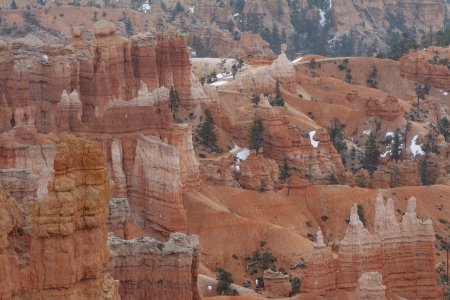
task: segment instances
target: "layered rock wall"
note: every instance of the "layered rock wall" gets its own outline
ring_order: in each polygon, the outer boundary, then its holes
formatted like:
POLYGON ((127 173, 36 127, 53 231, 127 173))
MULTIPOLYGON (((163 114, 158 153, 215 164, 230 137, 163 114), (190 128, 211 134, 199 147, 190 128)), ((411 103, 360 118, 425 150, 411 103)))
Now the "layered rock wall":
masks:
POLYGON ((401 75, 409 79, 422 83, 430 82, 434 87, 447 90, 450 86, 450 70, 446 63, 450 58, 450 49, 438 47, 431 47, 426 50, 412 51, 400 59, 400 69, 401 75))
POLYGON ((384 299, 385 292, 403 297, 407 299, 439 299, 439 292, 436 282, 435 274, 434 233, 432 222, 428 220, 423 221, 418 219, 415 212, 416 200, 412 196, 408 201, 408 206, 401 222, 397 222, 392 199, 388 199, 386 207, 380 190, 375 203, 375 214, 374 227, 376 234, 370 234, 359 219, 357 205, 352 206, 350 217, 350 223, 344 238, 339 244, 338 258, 334 260, 331 251, 325 247, 321 233, 318 231, 314 253, 303 282, 303 290, 308 293, 319 295, 323 295, 335 288, 351 291, 356 290, 361 299, 384 299), (334 264, 337 263, 337 272, 334 264))
POLYGON ((189 236, 179 233, 173 233, 167 242, 163 243, 156 240, 145 237, 131 240, 122 240, 112 235, 109 237, 110 259, 109 268, 111 274, 121 282, 119 290, 122 299, 129 299, 142 300, 149 299, 174 300, 182 300, 189 299, 196 300, 200 299, 198 292, 197 284, 198 268, 200 260, 200 248, 197 236, 189 236))
POLYGON ((159 236, 168 236, 169 232, 186 231, 187 227, 187 217, 181 201, 182 190, 180 166, 180 157, 178 151, 172 146, 154 137, 148 137, 141 135, 137 141, 134 165, 132 173, 130 174, 129 189, 130 206, 133 212, 138 219, 138 225, 142 225, 145 230, 159 236))
POLYGON ((49 183, 49 193, 43 198, 30 203, 27 211, 21 212, 14 202, 5 200, 4 194, 2 194, 0 210, 2 216, 1 237, 3 242, 0 252, 0 257, 3 263, 0 269, 0 298, 63 299, 121 299, 118 295, 118 283, 104 272, 108 260, 107 237, 107 205, 112 194, 113 186, 108 178, 102 151, 98 144, 66 135, 61 137, 54 163, 55 179, 49 183), (31 216, 31 225, 24 221, 31 216), (5 232, 8 236, 5 242, 5 232))

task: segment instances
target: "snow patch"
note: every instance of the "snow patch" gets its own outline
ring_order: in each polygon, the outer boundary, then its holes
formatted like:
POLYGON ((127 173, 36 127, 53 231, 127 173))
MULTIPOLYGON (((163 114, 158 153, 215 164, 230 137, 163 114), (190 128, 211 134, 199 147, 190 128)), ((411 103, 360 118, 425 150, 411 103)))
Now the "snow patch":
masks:
POLYGON ((443 92, 444 97, 445 96, 448 96, 448 92, 443 92))
POLYGON ((383 159, 384 158, 388 155, 386 154, 391 154, 391 152, 392 151, 388 150, 386 152, 380 155, 383 159))
POLYGON ((394 132, 392 132, 388 131, 385 136, 387 137, 391 136, 389 137, 394 137, 394 132))
POLYGON ((42 55, 43 60, 46 62, 48 62, 48 57, 49 59, 48 55, 44 55, 46 54, 42 55))
POLYGON ((148 2, 149 1, 145 2, 142 6, 143 11, 146 13, 146 12, 151 10, 151 4, 150 6, 148 2))
POLYGON ((224 85, 228 83, 228 81, 218 81, 211 83, 211 85, 216 86, 220 86, 224 85))
POLYGON ((323 28, 326 25, 326 21, 325 12, 321 9, 319 9, 320 18, 319 23, 323 28))
POLYGON ((303 58, 304 57, 300 57, 292 61, 292 63, 296 63, 302 60, 303 58))
POLYGON ((234 16, 235 17, 239 16, 240 14, 239 13, 235 13, 234 16))
POLYGON ((317 148, 319 144, 319 141, 314 140, 314 137, 316 133, 316 131, 313 131, 309 132, 310 141, 312 146, 315 148, 317 148))
POLYGON ((236 156, 239 160, 243 161, 241 160, 246 160, 250 154, 250 150, 246 148, 243 149, 236 154, 236 156))
POLYGON ((372 130, 365 130, 364 129, 363 134, 368 135, 370 135, 371 131, 372 130))
POLYGON ((230 154, 235 155, 236 158, 242 161, 242 160, 246 160, 250 154, 250 150, 247 148, 242 148, 235 144, 234 148, 231 151, 230 149, 230 154))
POLYGON ((194 14, 195 7, 193 6, 192 5, 189 9, 192 14, 194 14))
POLYGON ((418 154, 423 155, 425 154, 421 146, 423 145, 419 145, 416 143, 418 138, 418 135, 415 135, 412 140, 411 142, 410 149, 414 157, 415 156, 418 154))

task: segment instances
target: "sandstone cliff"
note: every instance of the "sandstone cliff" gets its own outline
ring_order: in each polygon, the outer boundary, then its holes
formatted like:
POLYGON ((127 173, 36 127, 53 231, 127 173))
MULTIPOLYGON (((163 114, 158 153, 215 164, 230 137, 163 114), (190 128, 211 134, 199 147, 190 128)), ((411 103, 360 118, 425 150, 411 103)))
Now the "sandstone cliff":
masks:
POLYGON ((189 236, 179 233, 173 233, 168 241, 164 243, 158 241, 147 237, 132 239, 134 240, 123 240, 110 234, 109 240, 110 258, 109 269, 114 278, 118 279, 121 283, 119 289, 122 299, 133 299, 138 300, 153 299, 180 300, 189 299, 196 300, 200 299, 197 286, 198 267, 200 262, 200 246, 197 236, 189 236))
POLYGON ((428 82, 437 88, 447 90, 450 86, 450 69, 448 66, 448 60, 450 60, 450 48, 431 47, 425 50, 413 51, 401 58, 400 63, 400 67, 401 75, 406 77, 409 79, 422 83, 428 82))
POLYGON ((0 256, 3 262, 0 271, 0 294, 1 298, 62 299, 121 299, 118 295, 118 282, 113 280, 104 270, 108 260, 106 218, 107 220, 107 205, 111 197, 113 186, 108 178, 101 149, 98 144, 64 134, 60 139, 54 165, 55 177, 49 184, 49 193, 43 198, 30 203, 28 209, 21 213, 14 201, 8 200, 4 193, 1 194, 2 234, 2 246, 0 256), (24 220, 31 217, 31 225, 24 220))

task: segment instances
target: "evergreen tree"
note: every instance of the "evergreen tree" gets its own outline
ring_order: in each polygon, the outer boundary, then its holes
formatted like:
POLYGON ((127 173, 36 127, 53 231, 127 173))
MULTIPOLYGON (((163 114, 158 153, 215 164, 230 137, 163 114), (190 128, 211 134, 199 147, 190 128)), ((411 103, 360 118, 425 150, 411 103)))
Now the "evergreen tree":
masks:
POLYGON ((344 131, 346 125, 342 123, 336 118, 334 118, 330 123, 330 128, 328 128, 329 135, 334 147, 338 153, 342 154, 345 149, 346 151, 347 147, 347 146, 345 142, 344 131))
POLYGON ((216 152, 220 151, 220 150, 217 145, 217 137, 215 133, 215 123, 210 111, 207 109, 205 112, 205 122, 199 127, 198 132, 198 137, 200 141, 201 144, 208 149, 214 152, 216 152))
POLYGON ((424 155, 420 163, 419 169, 420 173, 421 181, 423 185, 429 185, 431 184, 430 171, 428 165, 428 160, 427 156, 429 155, 424 155))
POLYGON ((284 183, 290 176, 289 172, 290 170, 290 168, 287 162, 287 158, 285 156, 283 163, 282 167, 281 167, 279 176, 279 180, 284 183))
POLYGON ((263 192, 267 191, 267 186, 264 180, 262 179, 259 184, 258 190, 259 192, 263 192))
POLYGON ((256 33, 260 32, 263 24, 262 23, 262 17, 260 13, 254 12, 250 12, 252 13, 247 13, 245 16, 246 21, 245 24, 246 24, 245 29, 254 33, 256 33))
POLYGON ((257 93, 253 93, 252 96, 252 104, 253 102, 255 106, 259 106, 258 105, 260 101, 260 97, 257 93))
POLYGON ((17 6, 17 2, 16 4, 15 0, 11 0, 13 1, 10 3, 10 9, 17 9, 18 7, 17 6))
POLYGON ((437 135, 432 127, 427 134, 426 137, 426 139, 421 148, 426 154, 427 155, 430 153, 440 154, 439 153, 436 143, 437 135))
POLYGON ((450 123, 447 117, 443 117, 443 118, 439 120, 438 124, 438 128, 439 132, 443 135, 447 143, 448 142, 450 141, 450 123))
POLYGON ((276 80, 275 91, 275 97, 273 101, 271 103, 272 106, 279 106, 284 107, 284 98, 282 97, 281 88, 279 80, 276 80))
POLYGON ((262 118, 258 118, 253 121, 253 122, 250 133, 250 149, 255 149, 258 153, 259 148, 262 146, 263 140, 264 126, 262 118))
POLYGON ((179 96, 177 90, 173 87, 171 87, 170 92, 170 97, 169 101, 170 109, 173 114, 173 117, 175 120, 175 116, 176 110, 179 106, 179 96))
POLYGON ((231 273, 230 273, 226 271, 222 268, 217 266, 216 273, 217 286, 216 290, 219 295, 237 295, 237 291, 231 288, 231 284, 235 281, 233 281, 231 273))
POLYGON ((364 224, 362 225, 366 226, 366 222, 364 208, 362 205, 358 204, 357 205, 357 211, 360 221, 364 224))
POLYGON ((349 67, 346 71, 346 81, 350 84, 353 78, 352 79, 351 70, 349 67))
POLYGON ((368 138, 365 144, 365 153, 363 163, 363 168, 368 170, 368 171, 371 176, 376 169, 377 169, 380 153, 380 151, 379 151, 374 133, 370 133, 368 138))
POLYGON ((417 99, 417 118, 420 119, 420 100, 425 100, 426 96, 429 95, 431 89, 431 85, 428 82, 424 85, 416 85, 415 90, 416 95, 417 99))
POLYGON ((335 174, 333 174, 335 173, 331 174, 329 178, 329 182, 331 185, 335 185, 339 183, 337 178, 335 174))
POLYGON ((273 23, 272 31, 271 36, 271 47, 275 54, 280 54, 281 50, 281 40, 279 32, 278 25, 275 23, 273 23))
POLYGON ((367 82, 368 86, 372 88, 377 88, 377 83, 376 79, 378 74, 378 71, 375 65, 372 68, 371 74, 370 74, 368 79, 367 82))
POLYGON ((402 159, 402 143, 403 139, 402 136, 402 132, 398 128, 394 131, 394 135, 392 138, 391 152, 390 156, 390 160, 395 160, 396 162, 401 159, 402 159))

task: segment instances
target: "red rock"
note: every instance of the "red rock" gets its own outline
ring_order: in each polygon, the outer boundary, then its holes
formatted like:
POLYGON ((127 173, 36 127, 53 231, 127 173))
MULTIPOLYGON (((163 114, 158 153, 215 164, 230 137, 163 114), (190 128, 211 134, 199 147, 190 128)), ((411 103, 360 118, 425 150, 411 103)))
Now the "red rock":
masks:
POLYGON ((275 186, 278 181, 279 173, 279 168, 277 164, 273 159, 267 158, 262 155, 257 155, 255 150, 251 152, 247 159, 242 161, 239 167, 239 171, 235 172, 238 174, 238 181, 243 188, 248 189, 257 190, 260 188, 261 182, 264 182, 267 190, 273 190, 275 186))
POLYGON ((180 300, 189 299, 196 300, 200 299, 198 292, 197 284, 198 268, 200 260, 200 248, 197 236, 189 236, 179 233, 173 233, 167 242, 163 243, 147 237, 132 239, 134 240, 122 240, 114 236, 109 237, 110 258, 109 269, 114 278, 118 278, 121 282, 119 290, 122 299, 130 299, 143 300, 147 299, 176 300, 180 300))
POLYGON ((264 271, 263 275, 265 292, 275 295, 279 297, 289 297, 290 293, 292 289, 291 284, 289 281, 289 275, 286 275, 281 272, 275 272, 270 269, 264 271))
POLYGON ((324 244, 323 237, 321 230, 319 229, 317 233, 317 241, 314 245, 314 252, 311 261, 308 265, 306 274, 302 281, 302 291, 316 295, 323 295, 330 291, 336 290, 336 261, 333 256, 332 250, 324 244))
POLYGON ((339 259, 337 275, 337 288, 342 289, 355 290, 359 278, 363 273, 370 272, 378 272, 383 273, 383 259, 380 239, 377 234, 371 235, 360 220, 357 211, 357 206, 356 204, 351 208, 350 219, 350 223, 344 238, 339 244, 339 259))
POLYGON ((450 51, 448 48, 434 47, 430 47, 426 50, 412 51, 400 59, 400 69, 401 75, 409 79, 423 83, 429 80, 431 84, 437 88, 444 89, 448 89, 450 86, 450 69, 444 65, 434 61, 435 56, 437 56, 439 60, 450 59, 450 51))
POLYGON ((0 212, 1 217, 0 236, 2 243, 0 249, 0 259, 2 263, 0 270, 0 298, 89 299, 120 299, 117 292, 118 283, 104 272, 108 259, 106 218, 107 206, 112 193, 113 186, 108 178, 103 155, 99 144, 76 138, 65 134, 60 140, 54 164, 55 178, 49 185, 49 193, 43 198, 29 204, 29 215, 21 216, 16 205, 6 199, 0 191, 0 212), (32 226, 27 225, 23 220, 31 217, 32 226), (5 244, 5 233, 11 237, 5 244))
POLYGON ((365 300, 385 300, 386 298, 385 292, 386 288, 382 282, 382 277, 380 273, 374 272, 369 272, 361 275, 358 281, 357 293, 358 299, 365 300))

